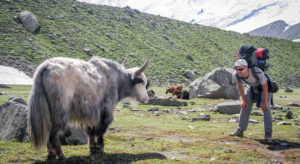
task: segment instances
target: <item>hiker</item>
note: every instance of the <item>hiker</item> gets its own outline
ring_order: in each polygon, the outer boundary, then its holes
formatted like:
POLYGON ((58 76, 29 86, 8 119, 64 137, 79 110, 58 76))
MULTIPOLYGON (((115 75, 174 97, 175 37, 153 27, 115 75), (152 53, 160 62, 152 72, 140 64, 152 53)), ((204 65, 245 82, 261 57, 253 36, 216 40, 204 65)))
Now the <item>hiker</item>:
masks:
POLYGON ((259 107, 263 110, 264 116, 264 122, 265 136, 264 138, 266 142, 272 142, 272 115, 270 107, 271 100, 272 96, 272 92, 268 92, 268 79, 265 74, 263 70, 258 67, 254 67, 250 69, 246 60, 242 59, 238 59, 235 63, 235 70, 233 77, 237 82, 237 87, 240 94, 242 98, 241 108, 238 128, 234 132, 230 133, 230 136, 236 136, 243 137, 243 133, 247 128, 251 111, 252 109, 253 103, 256 103, 257 107, 259 107), (247 89, 245 94, 242 83, 247 84, 247 89))

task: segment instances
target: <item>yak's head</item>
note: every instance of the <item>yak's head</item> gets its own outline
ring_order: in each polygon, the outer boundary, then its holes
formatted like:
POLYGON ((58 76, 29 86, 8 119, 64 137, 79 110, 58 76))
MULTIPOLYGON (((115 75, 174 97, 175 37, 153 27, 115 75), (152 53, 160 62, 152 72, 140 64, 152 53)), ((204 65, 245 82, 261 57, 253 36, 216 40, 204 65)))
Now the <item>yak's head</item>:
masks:
MULTIPOLYGON (((147 89, 149 86, 149 81, 147 81, 147 79, 144 73, 143 72, 148 65, 150 57, 149 55, 146 61, 143 66, 139 67, 131 68, 126 70, 129 75, 131 79, 131 85, 134 87, 133 92, 131 96, 131 98, 135 98, 138 101, 142 103, 147 103, 149 98, 147 93, 147 89)), ((127 57, 126 57, 122 64, 123 67, 125 68, 127 57)))

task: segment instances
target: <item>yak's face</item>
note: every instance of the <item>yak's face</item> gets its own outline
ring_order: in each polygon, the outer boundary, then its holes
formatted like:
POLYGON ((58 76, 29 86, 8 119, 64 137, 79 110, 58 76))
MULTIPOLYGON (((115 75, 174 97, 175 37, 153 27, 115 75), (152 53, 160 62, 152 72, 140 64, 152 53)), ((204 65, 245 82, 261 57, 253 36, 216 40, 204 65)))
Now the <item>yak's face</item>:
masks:
POLYGON ((145 75, 143 74, 145 73, 141 73, 138 77, 133 78, 133 82, 132 83, 134 86, 134 92, 133 94, 136 100, 142 103, 147 103, 149 98, 147 92, 147 80, 145 75))
POLYGON ((125 59, 122 64, 122 67, 126 69, 126 71, 129 75, 133 88, 133 92, 130 97, 142 103, 147 103, 149 98, 148 96, 147 89, 149 86, 149 84, 145 75, 143 72, 148 65, 150 57, 149 55, 148 58, 144 64, 144 66, 127 69, 125 67, 127 59, 127 56, 125 59))

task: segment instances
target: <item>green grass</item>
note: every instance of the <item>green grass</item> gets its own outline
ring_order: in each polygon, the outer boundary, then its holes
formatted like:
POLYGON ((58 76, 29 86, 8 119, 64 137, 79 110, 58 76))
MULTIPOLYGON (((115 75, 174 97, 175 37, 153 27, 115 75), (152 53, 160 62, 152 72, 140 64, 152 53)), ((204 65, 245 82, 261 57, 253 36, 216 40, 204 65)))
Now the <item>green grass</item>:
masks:
POLYGON ((46 59, 57 56, 61 56, 79 58, 86 60, 90 59, 93 54, 120 62, 129 54, 128 67, 134 67, 143 63, 148 55, 151 55, 150 67, 146 69, 146 73, 152 82, 163 85, 182 83, 186 84, 189 82, 183 75, 188 69, 195 70, 203 75, 217 67, 232 67, 235 60, 237 50, 244 44, 252 44, 256 47, 267 47, 270 51, 270 60, 272 66, 269 72, 270 76, 282 86, 290 85, 295 86, 300 83, 300 66, 298 61, 300 61, 300 44, 287 40, 268 37, 262 37, 252 36, 205 26, 183 22, 136 11, 132 14, 131 9, 94 5, 70 0, 58 1, 31 0, 27 1, 20 1, 4 0, 0 2, 0 61, 4 64, 11 66, 8 61, 25 63, 24 66, 14 65, 20 69, 28 64, 33 65, 37 65, 46 59), (13 20, 13 17, 22 10, 31 10, 37 17, 41 25, 40 33, 33 34, 25 29, 19 24, 13 20), (192 54, 194 61, 187 60, 186 54, 192 54), (89 48, 91 52, 90 56, 84 52, 84 48, 89 48))
MULTIPOLYGON (((223 115, 207 111, 202 113, 211 115, 211 121, 198 121, 184 120, 186 116, 179 113, 179 111, 186 111, 197 108, 204 109, 211 105, 230 100, 218 99, 220 100, 204 99, 196 99, 186 100, 189 106, 181 107, 168 107, 149 105, 140 105, 135 107, 139 111, 132 111, 128 108, 123 107, 123 102, 118 104, 114 116, 114 120, 109 129, 105 135, 105 153, 102 155, 90 156, 88 145, 68 146, 63 146, 62 148, 67 158, 67 163, 99 163, 103 162, 110 163, 272 163, 278 161, 285 163, 299 163, 300 151, 299 132, 296 120, 289 120, 284 117, 286 113, 276 111, 283 115, 284 120, 294 124, 291 126, 278 126, 276 121, 273 124, 273 139, 290 144, 290 146, 280 146, 280 144, 268 144, 260 143, 264 135, 263 124, 249 124, 244 138, 234 137, 230 137, 227 135, 237 127, 237 123, 229 123, 228 120, 233 115, 223 115), (161 111, 168 109, 169 113, 163 112, 158 116, 154 116, 148 109, 154 107, 159 107, 161 111), (194 100, 195 106, 189 103, 194 100), (191 130, 189 126, 195 127, 191 130)), ((56 163, 60 161, 46 161, 47 154, 46 149, 39 151, 34 151, 29 143, 20 143, 16 141, 0 141, 0 163, 56 163)), ((284 108, 287 108, 286 104, 291 100, 300 104, 299 94, 300 90, 296 89, 293 93, 286 93, 281 90, 275 94, 275 103, 280 102, 284 108), (279 95, 284 95, 288 98, 279 98, 279 95)), ((22 95, 29 92, 30 86, 12 86, 12 89, 6 89, 7 94, 11 95, 13 93, 22 95)), ((159 97, 169 97, 164 92, 166 88, 160 87, 151 87, 159 97)), ((188 112, 188 117, 199 117, 202 112, 196 112, 192 113, 188 112)), ((296 117, 300 114, 299 108, 290 107, 296 117)), ((251 115, 251 119, 259 120, 263 121, 263 116, 255 116, 251 115)), ((5 99, 0 96, 1 100, 6 101, 5 99)), ((255 108, 252 110, 261 110, 255 108)))

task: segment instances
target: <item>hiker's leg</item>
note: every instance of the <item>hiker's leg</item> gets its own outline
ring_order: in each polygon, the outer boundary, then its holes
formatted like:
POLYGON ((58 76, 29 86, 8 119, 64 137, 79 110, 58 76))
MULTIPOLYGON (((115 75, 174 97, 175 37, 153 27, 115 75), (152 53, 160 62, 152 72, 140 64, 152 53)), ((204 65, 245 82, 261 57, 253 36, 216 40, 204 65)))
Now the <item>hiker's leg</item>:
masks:
POLYGON ((239 124, 238 129, 242 131, 245 131, 247 128, 250 116, 250 114, 252 109, 253 103, 252 95, 250 89, 247 89, 246 94, 246 96, 245 94, 247 100, 248 106, 246 109, 242 109, 242 107, 240 111, 239 124))
POLYGON ((265 139, 271 139, 272 137, 272 119, 273 121, 272 117, 271 106, 272 93, 268 93, 268 99, 267 110, 262 111, 264 112, 264 123, 265 135, 265 139))

